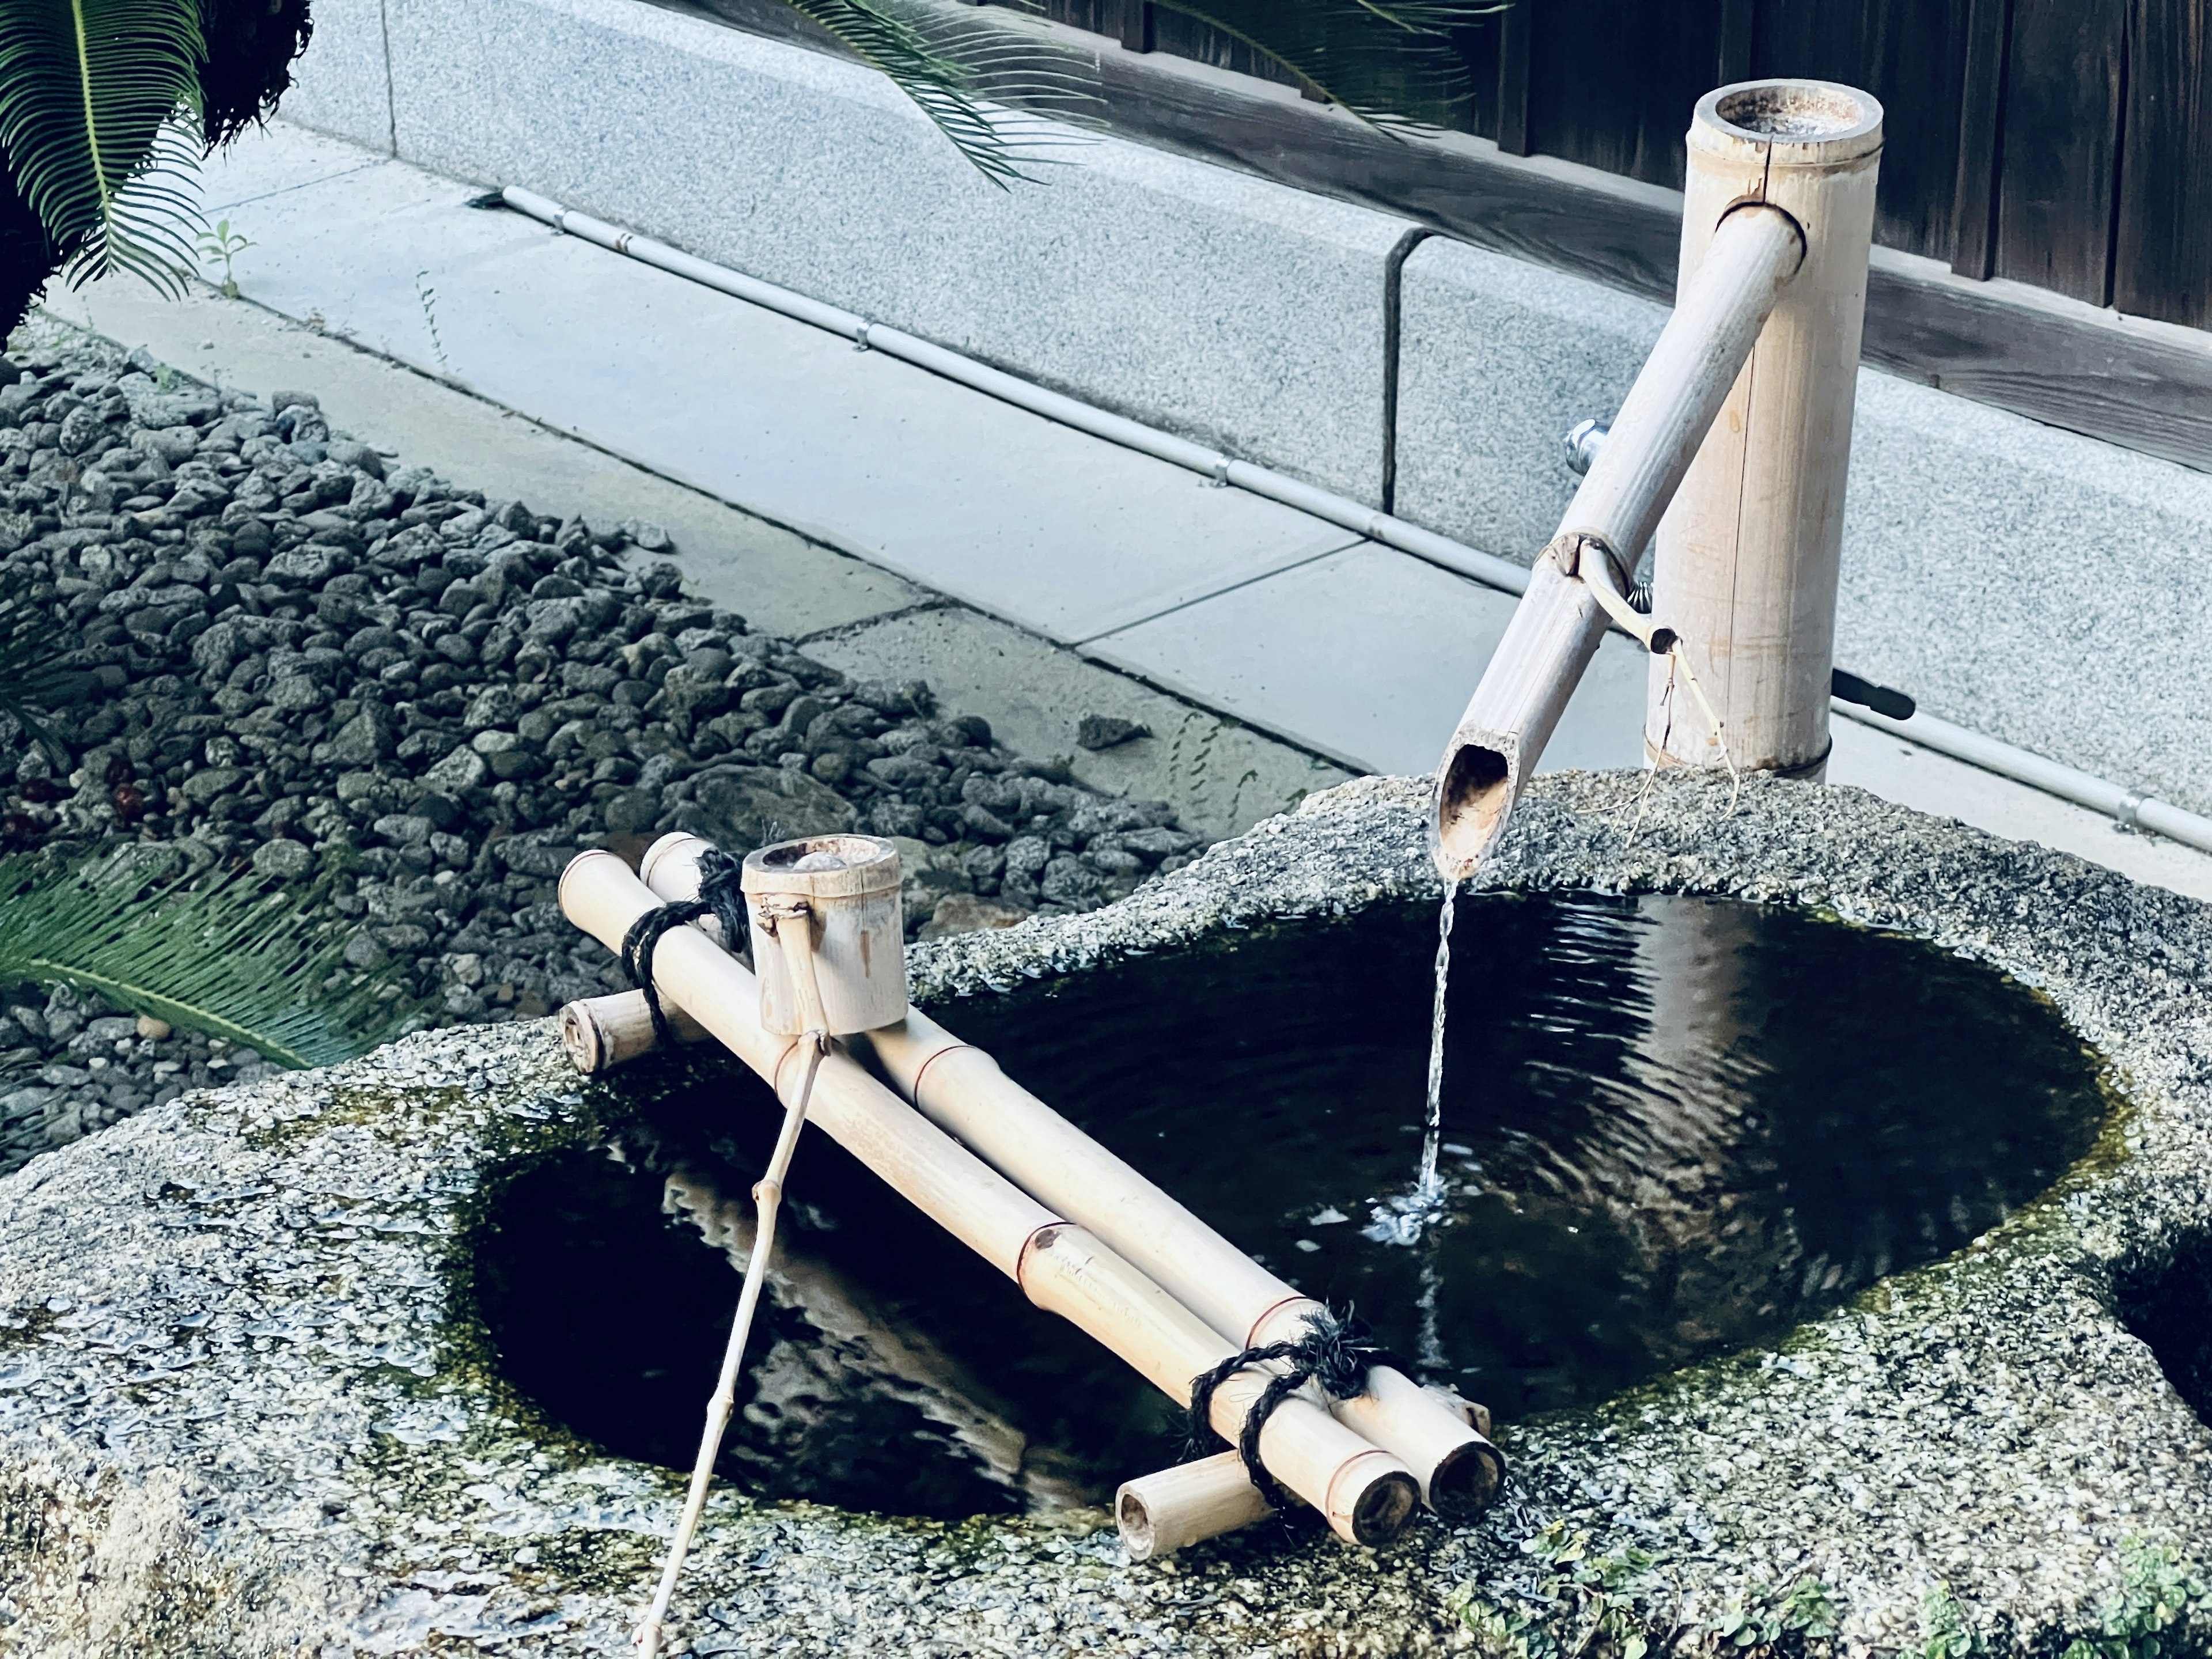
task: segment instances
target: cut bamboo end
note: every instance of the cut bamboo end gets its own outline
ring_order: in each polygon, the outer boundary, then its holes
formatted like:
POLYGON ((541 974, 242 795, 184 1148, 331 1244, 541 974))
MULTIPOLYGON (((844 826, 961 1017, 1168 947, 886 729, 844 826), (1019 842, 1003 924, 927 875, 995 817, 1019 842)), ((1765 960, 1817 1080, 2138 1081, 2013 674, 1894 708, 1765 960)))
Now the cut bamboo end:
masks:
POLYGON ((1438 771, 1434 809, 1435 860, 1441 874, 1450 883, 1464 879, 1481 862, 1502 836, 1519 790, 1513 762, 1517 744, 1510 734, 1476 733, 1455 737, 1438 771))
POLYGON ((1259 1522, 1274 1512, 1253 1483, 1238 1451, 1227 1450, 1123 1483, 1116 1493, 1115 1510, 1121 1539, 1132 1561, 1146 1560, 1259 1522))
MULTIPOLYGON (((560 1011, 563 1047, 578 1071, 588 1076, 602 1073, 653 1050, 659 1041, 644 991, 634 990, 570 1002, 560 1011)), ((665 1003, 663 1011, 679 1041, 689 1044, 706 1041, 709 1033, 682 1009, 665 1003)))
POLYGON ((1412 1474, 1389 1453, 1374 1448, 1340 1465, 1329 1484, 1325 1515, 1334 1531, 1369 1547, 1380 1547, 1398 1539, 1421 1502, 1419 1486, 1412 1474))

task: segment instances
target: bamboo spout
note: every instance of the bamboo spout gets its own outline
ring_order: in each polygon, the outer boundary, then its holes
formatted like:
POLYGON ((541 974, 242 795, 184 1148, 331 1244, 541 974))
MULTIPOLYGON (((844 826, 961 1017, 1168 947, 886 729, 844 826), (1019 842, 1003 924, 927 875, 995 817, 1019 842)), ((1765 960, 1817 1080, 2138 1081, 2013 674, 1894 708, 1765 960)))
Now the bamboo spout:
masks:
MULTIPOLYGON (((1071 1320, 1181 1405, 1189 1403, 1192 1380, 1240 1351, 1104 1244, 1046 1207, 923 1118, 842 1051, 833 1049, 815 1071, 808 1117, 940 1226, 1012 1279, 1033 1304, 1071 1320)), ((1342 1538, 1370 1546, 1389 1542, 1404 1528, 1418 1500, 1418 1483, 1404 1462, 1370 1444, 1307 1398, 1291 1398, 1269 1417, 1259 1437, 1261 1462, 1284 1486, 1321 1511, 1342 1538)), ((653 950, 654 978, 664 999, 683 1008, 784 1097, 798 1086, 811 1043, 769 1033, 760 1020, 760 988, 753 975, 693 926, 672 928, 653 950)), ((590 851, 573 860, 561 878, 561 904, 568 919, 611 949, 660 900, 616 856, 590 851)), ((1232 1443, 1268 1377, 1246 1369, 1214 1392, 1211 1422, 1232 1443)))
MULTIPOLYGON (((968 1045, 925 1015, 909 1009, 903 1019, 855 1040, 855 1054, 872 1060, 897 1093, 1019 1188, 1081 1224, 1139 1268, 1236 1349, 1299 1337, 1325 1309, 1243 1254, 1194 1214, 1011 1079, 988 1053, 968 1045)), ((1369 1395, 1328 1403, 1334 1418, 1404 1462, 1419 1479, 1425 1501, 1450 1519, 1471 1517, 1491 1502, 1504 1474, 1503 1457, 1487 1439, 1410 1379, 1386 1366, 1370 1370, 1369 1395)), ((698 891, 698 856, 708 844, 696 836, 673 833, 656 842, 641 861, 643 878, 659 896, 672 902, 698 891)))
MULTIPOLYGON (((1437 768, 1434 802, 1435 860, 1447 880, 1462 879, 1494 847, 1598 645, 1625 586, 1784 290, 1804 259, 1805 240, 1795 220, 1776 207, 1751 202, 1722 216, 1704 264, 1688 283, 1546 551, 1437 768)), ((1655 652, 1671 647, 1671 634, 1633 629, 1655 652)))

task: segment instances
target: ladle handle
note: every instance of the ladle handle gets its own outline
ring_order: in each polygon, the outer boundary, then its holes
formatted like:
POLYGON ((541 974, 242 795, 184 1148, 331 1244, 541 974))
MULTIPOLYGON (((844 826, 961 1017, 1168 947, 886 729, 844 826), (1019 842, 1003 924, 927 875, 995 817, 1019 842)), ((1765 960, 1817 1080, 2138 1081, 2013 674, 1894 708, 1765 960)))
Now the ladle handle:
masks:
POLYGON ((817 979, 813 933, 816 917, 805 900, 779 899, 762 903, 762 916, 769 922, 785 959, 804 1032, 827 1036, 830 1030, 817 979))

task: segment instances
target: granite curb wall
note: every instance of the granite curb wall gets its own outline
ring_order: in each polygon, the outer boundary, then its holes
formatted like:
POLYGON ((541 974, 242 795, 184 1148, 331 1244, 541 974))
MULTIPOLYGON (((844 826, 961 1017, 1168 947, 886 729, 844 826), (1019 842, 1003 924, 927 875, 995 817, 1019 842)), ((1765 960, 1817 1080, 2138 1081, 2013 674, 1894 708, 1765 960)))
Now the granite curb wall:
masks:
MULTIPOLYGON (((521 185, 750 273, 914 331, 1107 407, 1377 505, 1390 447, 1401 515, 1510 559, 1532 558, 1574 488, 1558 439, 1577 419, 1611 415, 1664 319, 1663 308, 1588 281, 1435 237, 1404 260, 1395 441, 1385 440, 1386 293, 1408 222, 1110 137, 1062 151, 1045 185, 1000 191, 968 167, 888 82, 852 64, 631 0, 319 0, 315 41, 283 106, 287 117, 461 178, 521 185)), ((2201 599, 2200 550, 2212 534, 2212 477, 1869 370, 1861 375, 1838 653, 1846 667, 1911 693, 1930 713, 2199 811, 2212 812, 2212 636, 2201 599)))
MULTIPOLYGON (((682 1600, 676 1652, 815 1655, 1071 1651, 1182 1656, 1448 1653, 1491 1645, 1461 1611, 1533 1604, 1531 1540, 1588 1531, 1592 1559, 1655 1558, 1652 1587, 1619 1609, 1674 1654, 1747 1651, 1730 1632, 1815 1585, 1836 1635, 1787 1629, 1754 1654, 1929 1652, 1944 1622, 1953 1653, 2056 1654, 2076 1637, 2110 1637, 2124 1571, 2147 1550, 2201 1575, 2212 1560, 2212 1437, 2129 1327, 2126 1289, 2201 1271, 2212 1212, 2202 1174, 2212 1151, 2212 909, 2043 849, 2005 842, 1849 792, 1753 779, 1732 810, 1727 787, 1684 775, 1659 781, 1632 838, 1640 778, 1564 773, 1539 780, 1485 887, 1715 893, 1815 908, 1929 939, 2036 986, 2106 1059, 2125 1100, 2100 1146, 2044 1197, 1956 1255, 1893 1279, 1783 1338, 1583 1409, 1503 1427, 1516 1475, 1507 1500, 1472 1527, 1421 1526, 1389 1553, 1348 1551, 1316 1529, 1248 1534, 1145 1566, 1125 1562, 1110 1531, 1026 1520, 918 1522, 715 1493, 682 1600)), ((550 1023, 421 1034, 346 1066, 191 1096, 40 1158, 0 1185, 0 1651, 46 1655, 619 1654, 682 1497, 680 1476, 608 1456, 550 1426, 495 1374, 469 1293, 472 1232, 498 1187, 563 1149, 621 1142, 641 1083, 582 1085, 564 1066, 550 1023)), ((961 999, 1263 919, 1433 894, 1415 781, 1364 780, 1326 793, 1105 910, 922 946, 911 954, 917 995, 957 1027, 961 999)), ((2179 1594, 2155 1622, 2164 1652, 2203 1651, 2206 1607, 2179 1594)), ((1525 1651, 1569 1651, 1589 1615, 1579 1602, 1525 1651)))

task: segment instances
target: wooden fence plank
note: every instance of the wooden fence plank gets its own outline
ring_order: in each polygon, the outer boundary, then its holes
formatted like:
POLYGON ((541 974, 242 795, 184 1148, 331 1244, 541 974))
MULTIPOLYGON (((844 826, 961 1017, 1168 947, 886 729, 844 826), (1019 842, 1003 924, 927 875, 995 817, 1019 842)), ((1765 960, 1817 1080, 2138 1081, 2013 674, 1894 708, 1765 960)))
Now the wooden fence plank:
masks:
POLYGON ((2127 0, 2014 0, 2002 143, 1995 273, 2102 306, 2111 294, 2110 247, 2124 88, 2127 0))
POLYGON ((1715 70, 1715 85, 1723 87, 1751 78, 1756 0, 1722 0, 1715 70))
POLYGON ((1526 156, 1530 149, 1529 126, 1531 10, 1535 0, 1512 0, 1498 19, 1495 135, 1500 149, 1508 155, 1526 156))
POLYGON ((1671 188, 1680 188, 1684 170, 1684 138, 1696 98, 1705 91, 1717 58, 1723 0, 1658 0, 1658 3, 1624 3, 1622 0, 1540 0, 1532 9, 1529 135, 1531 150, 1671 188))
POLYGON ((1957 173, 1958 118, 1969 0, 1758 0, 1751 72, 1753 77, 1802 76, 1838 82, 1872 90, 1885 106, 1885 137, 1875 228, 1880 244, 1946 259, 1952 252, 1954 228, 1950 204, 1957 173))
POLYGON ((1959 133, 1953 202, 1953 240, 1948 258, 1954 273, 1978 280, 1995 273, 2002 125, 2009 43, 2012 0, 1969 0, 1960 103, 1959 133))
POLYGON ((2212 326, 2212 77, 2207 77, 2212 20, 2206 0, 2136 0, 2133 11, 2112 301, 2120 310, 2198 327, 2212 326))

